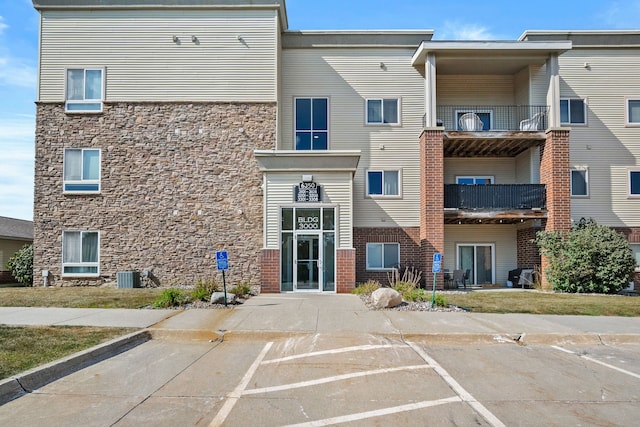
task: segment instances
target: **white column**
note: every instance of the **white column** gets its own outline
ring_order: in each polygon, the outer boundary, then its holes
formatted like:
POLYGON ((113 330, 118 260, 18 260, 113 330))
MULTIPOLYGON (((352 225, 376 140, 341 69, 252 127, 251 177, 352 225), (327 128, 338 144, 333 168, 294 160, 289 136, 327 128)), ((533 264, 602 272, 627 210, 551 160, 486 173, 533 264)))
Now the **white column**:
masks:
POLYGON ((549 82, 547 97, 547 104, 550 108, 548 114, 548 128, 555 128, 560 127, 560 113, 559 109, 560 93, 560 83, 559 72, 558 53, 552 53, 547 61, 547 70, 549 82))
POLYGON ((427 128, 436 126, 436 58, 434 53, 428 53, 425 62, 425 113, 426 117, 425 124, 427 128))

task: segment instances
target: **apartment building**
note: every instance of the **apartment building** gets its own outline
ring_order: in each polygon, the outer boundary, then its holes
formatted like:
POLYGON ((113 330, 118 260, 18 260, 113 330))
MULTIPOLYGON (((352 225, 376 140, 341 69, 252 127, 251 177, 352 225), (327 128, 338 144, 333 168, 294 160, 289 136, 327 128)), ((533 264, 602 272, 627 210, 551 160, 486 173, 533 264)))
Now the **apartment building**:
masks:
MULTIPOLYGON (((263 292, 349 292, 357 283, 372 279, 386 282, 388 272, 397 267, 414 267, 430 276, 433 254, 442 253, 444 269, 469 271, 467 284, 506 284, 509 269, 545 264, 531 240, 538 230, 569 230, 572 221, 587 216, 623 231, 640 254, 640 79, 639 32, 526 31, 517 41, 433 41, 434 31, 294 31, 289 28, 284 0, 130 0, 33 0, 41 16, 40 64, 37 108, 34 228, 35 270, 47 270, 54 285, 95 285, 115 281, 117 271, 143 271, 161 287, 192 283, 215 275, 215 250, 228 250, 230 280, 262 284, 263 292)), ((444 276, 437 274, 438 287, 444 287, 444 276)))

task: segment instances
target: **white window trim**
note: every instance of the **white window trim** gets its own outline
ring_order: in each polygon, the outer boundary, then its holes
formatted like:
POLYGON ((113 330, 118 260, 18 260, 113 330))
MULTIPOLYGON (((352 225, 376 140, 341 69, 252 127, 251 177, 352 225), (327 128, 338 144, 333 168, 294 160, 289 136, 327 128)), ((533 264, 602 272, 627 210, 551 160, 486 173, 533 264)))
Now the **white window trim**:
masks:
POLYGON ((101 238, 99 230, 63 230, 62 243, 62 262, 61 277, 99 277, 100 273, 100 248, 101 238), (97 248, 97 262, 93 262, 67 263, 64 262, 64 234, 68 232, 69 233, 75 232, 86 233, 97 233, 98 237, 97 248), (65 273, 64 271, 65 267, 96 267, 96 273, 65 273))
POLYGON ((570 194, 572 198, 590 198, 589 171, 588 167, 570 167, 570 190, 571 194, 570 194), (573 171, 585 171, 586 191, 586 195, 577 195, 573 194, 573 171))
POLYGON ((630 113, 629 104, 630 101, 640 101, 640 96, 636 96, 638 97, 625 97, 625 127, 640 127, 640 122, 631 122, 629 121, 630 117, 630 113))
MULTIPOLYGON (((377 267, 369 267, 369 251, 370 245, 382 245, 383 247, 382 253, 383 259, 384 257, 384 245, 396 245, 398 250, 398 263, 400 264, 401 259, 400 244, 397 242, 366 242, 366 252, 365 256, 366 270, 369 271, 393 271, 393 268, 377 267)), ((384 259, 382 260, 382 264, 384 267, 384 259)))
MULTIPOLYGON (((561 110, 560 104, 562 101, 581 100, 583 104, 584 123, 580 123, 564 122, 561 121, 561 125, 576 126, 581 126, 586 127, 588 124, 588 102, 587 98, 573 97, 561 97, 559 101, 558 108, 559 106, 559 113, 561 110)), ((570 107, 570 101, 568 105, 569 107, 569 121, 571 116, 570 107)), ((561 113, 560 116, 561 118, 561 113)))
POLYGON ((102 150, 98 148, 75 148, 69 147, 64 149, 63 156, 63 194, 71 194, 75 195, 90 194, 99 194, 101 191, 101 181, 102 159, 102 150), (66 168, 66 154, 67 150, 80 150, 83 152, 89 150, 98 151, 99 157, 98 159, 99 163, 98 180, 68 180, 70 181, 64 180, 66 168), (70 190, 66 190, 66 184, 98 184, 98 189, 94 191, 90 190, 82 190, 78 191, 70 190))
POLYGON ((631 193, 631 173, 633 172, 640 173, 640 168, 636 168, 638 169, 629 169, 627 174, 628 184, 627 189, 628 187, 628 197, 631 198, 640 198, 640 193, 634 194, 631 193))
POLYGON ((375 199, 403 199, 403 191, 402 180, 403 178, 402 169, 365 169, 365 197, 375 199), (368 176, 369 172, 382 172, 383 176, 382 180, 383 190, 384 193, 384 176, 385 172, 398 172, 398 195, 373 194, 369 194, 369 181, 368 176))
POLYGON ((455 130, 459 130, 459 120, 460 116, 467 113, 482 114, 489 114, 490 123, 488 131, 494 130, 494 111, 490 109, 482 109, 484 110, 476 109, 463 109, 459 110, 454 110, 454 118, 455 130))
POLYGON ((331 122, 330 118, 331 112, 331 100, 329 96, 324 96, 321 95, 317 96, 293 96, 293 114, 292 123, 293 133, 292 146, 292 150, 297 151, 327 151, 331 149, 331 122), (296 126, 297 110, 297 103, 295 102, 299 99, 327 99, 327 150, 296 150, 296 134, 298 130, 296 126))
MULTIPOLYGON (((106 84, 106 67, 85 67, 79 66, 77 67, 66 67, 65 70, 64 98, 65 98, 65 113, 70 114, 95 114, 102 113, 104 105, 106 84), (101 71, 101 99, 67 100, 68 92, 68 74, 69 70, 76 70, 78 69, 83 69, 86 75, 86 71, 97 70, 101 71), (78 105, 85 104, 95 104, 100 103, 100 110, 68 110, 68 104, 78 105)), ((85 87, 86 85, 86 77, 85 79, 85 87)))
POLYGON ((397 97, 391 96, 392 97, 370 98, 365 98, 365 125, 370 126, 401 126, 401 97, 397 97), (384 123, 384 100, 396 100, 397 106, 397 121, 392 123, 384 123), (382 105, 382 115, 383 121, 378 123, 379 122, 370 122, 368 114, 368 101, 381 101, 382 105))
POLYGON ((470 175, 468 176, 456 176, 455 178, 456 184, 461 185, 466 185, 464 184, 459 184, 459 180, 462 179, 468 179, 470 178, 475 180, 476 179, 489 179, 491 184, 495 184, 495 177, 493 176, 484 176, 474 175, 470 175))

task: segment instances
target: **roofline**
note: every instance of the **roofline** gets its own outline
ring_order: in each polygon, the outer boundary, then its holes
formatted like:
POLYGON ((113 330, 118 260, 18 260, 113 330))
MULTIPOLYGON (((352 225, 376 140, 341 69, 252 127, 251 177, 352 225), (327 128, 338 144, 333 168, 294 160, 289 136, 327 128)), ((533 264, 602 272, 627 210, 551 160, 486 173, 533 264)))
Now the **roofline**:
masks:
POLYGON ((518 39, 518 41, 524 41, 528 35, 565 35, 569 36, 573 34, 582 35, 622 35, 626 34, 635 35, 640 35, 640 28, 635 30, 525 30, 518 39))
POLYGON ((108 9, 220 9, 271 9, 278 10, 281 24, 284 31, 288 28, 288 19, 286 9, 286 0, 32 0, 33 6, 37 11, 52 10, 85 10, 108 9))
POLYGON ((568 40, 573 43, 573 48, 602 47, 616 47, 627 48, 640 46, 640 29, 634 30, 527 30, 520 36, 519 40, 536 41, 549 41, 568 40))
POLYGON ((338 47, 342 48, 347 47, 361 47, 378 48, 382 47, 401 48, 409 48, 413 49, 425 40, 431 40, 435 30, 423 30, 288 30, 282 33, 282 45, 284 49, 307 48, 338 47))

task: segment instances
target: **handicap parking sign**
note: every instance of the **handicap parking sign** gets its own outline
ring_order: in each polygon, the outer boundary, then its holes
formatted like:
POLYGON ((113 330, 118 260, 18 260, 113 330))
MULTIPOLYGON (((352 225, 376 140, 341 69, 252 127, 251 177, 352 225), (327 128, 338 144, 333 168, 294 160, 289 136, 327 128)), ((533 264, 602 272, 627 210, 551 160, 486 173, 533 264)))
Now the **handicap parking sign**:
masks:
POLYGON ((217 269, 220 270, 228 270, 228 256, 227 251, 217 251, 216 254, 217 269))

